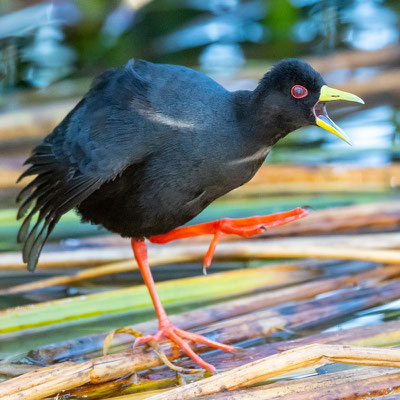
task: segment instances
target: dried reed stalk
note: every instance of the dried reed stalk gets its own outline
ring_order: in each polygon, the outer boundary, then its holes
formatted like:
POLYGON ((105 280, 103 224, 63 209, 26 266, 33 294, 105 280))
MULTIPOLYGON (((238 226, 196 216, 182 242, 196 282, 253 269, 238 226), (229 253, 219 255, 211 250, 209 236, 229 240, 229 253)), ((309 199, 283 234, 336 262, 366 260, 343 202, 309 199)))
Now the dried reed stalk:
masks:
MULTIPOLYGON (((81 364, 70 362, 58 364, 51 367, 42 368, 37 371, 23 375, 0 384, 0 392, 12 397, 9 399, 37 399, 51 395, 59 391, 73 388, 88 383, 99 383, 122 377, 133 371, 139 371, 160 365, 160 359, 143 347, 139 347, 130 352, 126 352, 94 359, 81 364)), ((262 328, 257 330, 258 334, 276 330, 277 326, 283 325, 288 321, 294 321, 298 324, 306 322, 307 318, 311 321, 319 321, 325 314, 334 319, 338 313, 343 313, 343 309, 334 305, 346 296, 342 293, 328 299, 319 300, 318 306, 323 302, 326 306, 330 302, 333 306, 329 309, 322 307, 299 307, 304 310, 301 314, 297 308, 292 309, 292 314, 279 313, 279 309, 270 312, 266 311, 257 316, 249 315, 232 322, 231 327, 241 325, 243 329, 229 329, 230 337, 226 337, 228 330, 224 327, 213 332, 213 337, 216 341, 224 338, 231 342, 243 339, 254 328, 249 328, 250 324, 257 324, 262 328)), ((173 352, 169 346, 163 346, 168 357, 174 359, 179 357, 179 352, 173 352)), ((384 287, 381 292, 391 296, 395 296, 393 292, 384 287)), ((379 303, 383 298, 372 295, 373 302, 379 303)), ((359 294, 355 291, 354 295, 357 300, 358 307, 361 303, 359 294)), ((205 351, 205 347, 196 347, 197 351, 205 351)), ((214 326, 219 328, 219 323, 214 326)), ((398 283, 393 285, 399 287, 398 283)))
MULTIPOLYGON (((390 368, 365 367, 360 369, 348 370, 281 382, 255 388, 236 390, 228 393, 226 392, 218 393, 208 396, 202 396, 195 399, 200 400, 295 400, 312 400, 325 399, 346 400, 350 399, 354 400, 369 399, 371 395, 378 395, 400 390, 400 373, 390 368)), ((134 400, 129 398, 129 396, 125 396, 125 399, 121 396, 120 400, 134 400)), ((379 396, 379 400, 383 398, 379 396)))
MULTIPOLYGON (((358 248, 358 255, 362 250, 368 259, 368 252, 375 246, 382 249, 393 247, 400 245, 400 233, 395 232, 393 233, 387 233, 365 234, 361 236, 337 235, 332 236, 271 239, 266 242, 256 241, 252 241, 253 244, 265 243, 270 250, 277 246, 281 248, 288 248, 295 247, 310 248, 310 246, 327 247, 348 247, 351 249, 358 248)), ((0 295, 5 295, 35 290, 57 285, 64 285, 81 280, 138 269, 135 260, 130 260, 86 269, 73 275, 66 275, 48 278, 42 280, 14 286, 6 289, 0 290, 0 295)), ((177 252, 173 252, 167 256, 163 254, 151 256, 151 265, 154 266, 170 263, 186 262, 196 260, 200 254, 186 254, 177 252)), ((178 247, 183 250, 181 246, 178 247)))
MULTIPOLYGON (((179 314, 170 316, 171 321, 182 329, 188 330, 203 326, 208 326, 222 320, 227 320, 254 312, 261 309, 288 302, 311 299, 316 295, 355 285, 372 285, 400 274, 400 265, 395 265, 382 268, 378 268, 353 275, 342 276, 328 279, 322 279, 310 282, 302 283, 289 287, 272 290, 238 299, 228 301, 179 314)), ((102 349, 106 334, 95 334, 59 343, 59 348, 64 357, 81 357, 89 352, 97 351, 102 349)), ((157 330, 158 320, 153 320, 137 324, 131 327, 145 334, 149 334, 157 330)), ((133 342, 130 336, 123 335, 117 335, 112 342, 114 347, 133 342)), ((49 349, 45 347, 37 350, 41 358, 47 359, 54 356, 53 345, 49 349)), ((380 300, 375 296, 374 305, 380 300)), ((48 363, 56 361, 52 357, 48 363)))
MULTIPOLYGON (((388 166, 361 168, 353 168, 339 169, 334 167, 322 166, 266 165, 262 166, 253 179, 245 186, 243 186, 231 193, 231 196, 242 196, 255 193, 286 192, 293 193, 316 192, 328 192, 333 191, 344 192, 348 191, 353 192, 380 191, 393 189, 400 184, 400 165, 396 164, 392 164, 388 166)), ((23 171, 22 165, 20 168, 10 167, 5 168, 0 166, 0 187, 2 189, 25 185, 27 181, 20 182, 16 185, 16 180, 23 171)))
POLYGON ((300 234, 331 233, 341 231, 354 231, 362 229, 393 229, 399 225, 400 217, 400 203, 397 201, 386 201, 380 202, 343 207, 333 208, 311 212, 307 218, 298 221, 294 221, 287 225, 278 227, 268 231, 263 234, 265 236, 300 234))
POLYGON ((307 366, 331 362, 338 362, 359 365, 390 367, 400 368, 400 349, 359 347, 354 346, 321 344, 317 343, 293 349, 255 361, 200 381, 189 384, 158 395, 152 396, 150 400, 189 400, 199 396, 212 395, 219 392, 233 390, 252 385, 270 378, 307 366))
POLYGON ((6 141, 9 140, 16 141, 14 140, 38 139, 43 138, 47 133, 52 131, 54 128, 77 103, 79 99, 74 99, 48 103, 41 105, 31 105, 26 107, 22 107, 18 110, 0 114, 0 140, 6 141))
MULTIPOLYGON (((160 365, 160 361, 153 353, 146 351, 141 347, 128 352, 105 356, 92 360, 81 363, 67 362, 43 368, 37 370, 9 380, 0 384, 0 396, 9 400, 19 399, 28 400, 34 400, 49 396, 60 391, 69 389, 89 383, 97 383, 119 378, 129 373, 155 367, 160 365)), ((172 358, 178 357, 170 348, 165 348, 166 355, 172 358)))
MULTIPOLYGON (((7 295, 41 289, 52 286, 61 285, 66 285, 78 281, 102 276, 130 271, 138 269, 136 261, 132 259, 133 260, 112 263, 82 270, 72 275, 66 275, 58 276, 14 286, 6 289, 0 290, 0 295, 7 295)), ((192 261, 193 257, 191 256, 185 256, 185 254, 175 254, 168 258, 164 256, 160 257, 154 256, 150 258, 151 265, 154 266, 173 263, 186 262, 192 261)))
MULTIPOLYGON (((241 260, 275 258, 307 258, 312 257, 326 259, 362 260, 385 263, 400 263, 400 251, 381 249, 369 249, 347 246, 342 243, 334 247, 326 245, 314 245, 316 238, 310 238, 306 248, 304 242, 297 244, 295 240, 289 244, 280 244, 278 240, 272 243, 261 239, 220 243, 217 247, 214 260, 241 260)), ((128 246, 121 248, 89 249, 74 251, 43 253, 40 267, 53 267, 58 266, 67 267, 98 264, 131 258, 131 251, 128 246)), ((201 261, 209 246, 203 244, 193 245, 172 243, 159 247, 157 252, 165 264, 180 257, 186 261, 201 261)), ((19 253, 13 253, 0 256, 0 267, 5 270, 10 269, 23 269, 27 267, 21 262, 19 253)), ((130 269, 123 264, 123 271, 130 269)), ((153 257, 154 246, 149 254, 153 257)), ((119 270, 114 268, 115 273, 119 270)))
MULTIPOLYGON (((206 358, 216 366, 217 370, 225 370, 234 368, 257 359, 262 358, 288 350, 313 343, 338 344, 342 344, 360 346, 376 346, 380 347, 387 346, 392 346, 400 342, 400 321, 393 321, 391 322, 348 329, 318 334, 295 340, 263 344, 256 347, 248 348, 239 354, 219 353, 210 357, 206 354, 206 358)), ((124 379, 107 383, 96 385, 85 386, 65 392, 66 397, 78 397, 86 396, 90 398, 92 394, 101 392, 106 393, 110 396, 114 393, 118 394, 122 390, 128 387, 133 378, 129 377, 124 379)), ((177 382, 178 378, 167 369, 165 368, 156 374, 156 380, 145 373, 145 378, 143 381, 140 376, 135 387, 138 391, 149 387, 149 377, 151 380, 151 388, 166 387, 173 387, 179 384, 186 384, 181 382, 177 382)), ((305 374, 314 373, 312 366, 311 368, 302 369, 300 373, 305 374)), ((135 395, 125 396, 128 400, 131 398, 135 400, 135 395)), ((285 382, 284 387, 286 387, 292 382, 285 382)), ((349 371, 345 371, 345 376, 350 375, 349 371)), ((365 373, 358 378, 365 378, 365 373)), ((235 393, 230 391, 229 396, 235 393)), ((184 364, 188 364, 185 360, 184 364)), ((219 396, 215 394, 211 396, 219 396)), ((120 398, 123 400, 124 396, 120 398)))

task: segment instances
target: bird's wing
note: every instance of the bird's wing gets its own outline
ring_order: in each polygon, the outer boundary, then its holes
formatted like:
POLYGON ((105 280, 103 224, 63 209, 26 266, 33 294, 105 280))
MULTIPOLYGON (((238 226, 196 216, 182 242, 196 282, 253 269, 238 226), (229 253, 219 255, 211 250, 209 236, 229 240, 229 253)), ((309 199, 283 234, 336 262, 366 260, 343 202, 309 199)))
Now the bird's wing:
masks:
POLYGON ((75 207, 97 189, 101 186, 102 182, 100 178, 92 176, 87 177, 76 172, 75 168, 67 168, 60 166, 52 152, 52 145, 44 143, 35 148, 34 154, 28 160, 33 165, 25 171, 21 178, 30 175, 37 175, 19 194, 17 201, 22 203, 18 211, 18 219, 23 217, 29 211, 24 220, 17 235, 18 242, 24 242, 23 251, 23 261, 27 263, 29 272, 34 270, 43 246, 48 237, 63 214, 75 207), (31 230, 29 231, 31 220, 37 217, 31 230))
POLYGON ((144 160, 162 142, 152 136, 153 122, 146 117, 146 113, 151 112, 151 105, 147 98, 147 84, 145 80, 129 65, 105 73, 95 80, 91 89, 79 103, 43 142, 35 148, 31 157, 25 162, 32 165, 19 177, 37 175, 19 194, 17 201, 21 203, 17 218, 21 218, 27 213, 19 231, 17 241, 24 242, 23 251, 23 260, 28 263, 28 270, 34 271, 44 243, 63 214, 74 208, 101 186, 105 182, 114 178, 130 165, 144 160), (30 222, 37 217, 31 230, 30 222))

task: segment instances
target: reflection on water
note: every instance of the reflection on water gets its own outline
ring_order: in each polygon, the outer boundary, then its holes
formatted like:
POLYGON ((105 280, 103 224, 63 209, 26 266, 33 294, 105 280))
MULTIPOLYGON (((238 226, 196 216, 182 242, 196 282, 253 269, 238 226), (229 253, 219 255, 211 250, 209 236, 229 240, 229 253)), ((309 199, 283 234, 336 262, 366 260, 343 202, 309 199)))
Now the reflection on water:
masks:
POLYGON ((357 0, 342 15, 341 21, 349 26, 343 33, 342 38, 345 42, 358 49, 367 50, 375 50, 396 42, 399 36, 398 31, 398 17, 392 10, 382 5, 382 1, 373 0, 367 1, 357 0))
POLYGON ((194 8, 204 11, 208 11, 208 15, 201 15, 192 19, 182 27, 164 37, 156 40, 155 50, 161 54, 204 45, 200 55, 200 65, 204 71, 217 75, 231 75, 235 73, 243 66, 245 61, 243 52, 240 44, 244 42, 261 42, 264 38, 264 28, 259 21, 265 16, 265 8, 263 3, 259 1, 241 2, 237 0, 221 0, 203 1, 193 0, 188 3, 194 8))
POLYGON ((5 77, 0 84, 0 88, 16 86, 23 81, 37 87, 44 87, 72 72, 76 56, 75 51, 65 44, 65 39, 63 31, 63 27, 68 24, 75 25, 79 19, 78 9, 71 2, 61 1, 56 4, 44 2, 23 8, 17 11, 11 12, 0 17, 0 41, 1 71, 5 77))
POLYGON ((306 15, 294 24, 292 32, 296 41, 317 45, 318 50, 333 50, 343 45, 362 50, 376 50, 394 43, 398 40, 398 15, 382 1, 376 0, 330 1, 308 0, 291 0, 292 4, 300 8, 307 9, 306 15))

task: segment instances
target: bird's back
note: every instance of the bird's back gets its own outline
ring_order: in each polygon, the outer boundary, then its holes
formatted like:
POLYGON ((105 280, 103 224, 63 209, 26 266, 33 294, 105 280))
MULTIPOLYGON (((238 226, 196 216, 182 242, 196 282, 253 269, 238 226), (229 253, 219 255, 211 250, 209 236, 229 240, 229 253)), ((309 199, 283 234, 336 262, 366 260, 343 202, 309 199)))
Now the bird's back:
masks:
POLYGON ((27 163, 32 164, 22 176, 38 175, 22 192, 17 200, 22 202, 19 212, 19 218, 28 212, 19 232, 17 240, 24 242, 23 257, 30 270, 34 269, 44 243, 61 216, 70 209, 78 207, 84 219, 101 224, 114 231, 125 235, 150 233, 152 220, 145 220, 144 216, 150 216, 157 198, 159 208, 166 207, 164 215, 173 210, 173 215, 164 218, 164 230, 196 214, 215 198, 201 196, 201 187, 205 178, 204 163, 207 158, 207 147, 215 150, 219 136, 228 135, 233 129, 234 112, 230 93, 210 78, 189 68, 131 60, 127 65, 107 72, 95 79, 91 89, 78 104, 42 143, 33 152, 27 163), (111 227, 105 220, 119 220, 112 215, 118 212, 125 223, 123 229, 115 222, 111 227), (194 201, 190 209, 181 211, 184 217, 178 218, 176 209, 190 201, 194 201), (114 207, 107 206, 110 190, 117 201, 114 207), (29 225, 35 214, 40 216, 30 231, 29 225), (172 205, 173 199, 180 198, 182 204, 172 205), (128 225, 140 228, 126 231, 128 225), (121 210, 124 200, 127 205, 121 210), (136 207, 136 212, 129 211, 136 207), (199 203, 195 201, 200 195, 199 203))

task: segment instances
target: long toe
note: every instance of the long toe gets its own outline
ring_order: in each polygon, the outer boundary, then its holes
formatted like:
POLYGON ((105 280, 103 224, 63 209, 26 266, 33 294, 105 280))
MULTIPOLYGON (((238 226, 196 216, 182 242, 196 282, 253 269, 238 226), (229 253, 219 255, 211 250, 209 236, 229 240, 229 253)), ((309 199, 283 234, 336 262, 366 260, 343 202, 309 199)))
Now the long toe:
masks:
POLYGON ((160 332, 159 332, 155 335, 149 335, 138 337, 135 340, 134 346, 135 344, 135 346, 140 344, 150 342, 148 341, 153 341, 158 342, 162 339, 162 335, 159 335, 160 332))
POLYGON ((168 321, 160 329, 155 335, 148 335, 136 338, 135 345, 142 343, 146 343, 150 341, 160 342, 164 336, 169 339, 179 348, 191 358, 196 364, 212 373, 215 373, 215 367, 212 365, 206 362, 197 354, 195 352, 186 341, 187 340, 197 343, 199 343, 226 351, 232 352, 236 350, 233 346, 223 344, 207 338, 201 335, 185 331, 175 327, 168 321))
POLYGON ((237 350, 235 347, 218 342, 207 338, 201 335, 182 330, 178 328, 175 328, 175 332, 181 337, 192 341, 193 342, 199 343, 203 344, 226 351, 231 352, 233 352, 237 350))
POLYGON ((204 361, 199 355, 194 352, 187 342, 182 339, 180 334, 175 330, 177 329, 172 328, 168 333, 168 337, 184 352, 198 365, 203 368, 214 374, 216 370, 214 366, 204 361))

